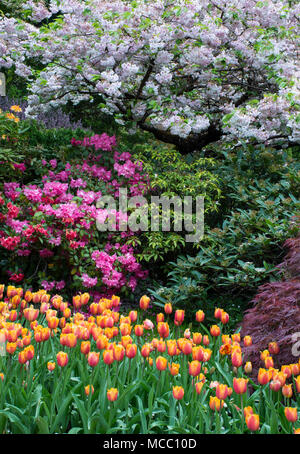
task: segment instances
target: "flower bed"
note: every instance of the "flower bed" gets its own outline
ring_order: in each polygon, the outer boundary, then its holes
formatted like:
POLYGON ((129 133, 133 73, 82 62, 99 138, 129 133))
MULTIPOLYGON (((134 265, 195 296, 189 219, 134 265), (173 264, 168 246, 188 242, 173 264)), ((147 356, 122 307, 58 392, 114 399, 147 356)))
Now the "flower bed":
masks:
POLYGON ((122 314, 119 309, 121 299, 116 296, 93 301, 89 293, 74 295, 71 305, 59 295, 51 295, 43 289, 33 293, 13 286, 5 287, 1 284, 0 323, 0 337, 2 352, 0 359, 0 427, 1 433, 212 433, 299 433, 298 409, 300 386, 300 362, 282 366, 279 370, 273 367, 273 357, 278 351, 279 346, 273 342, 262 354, 263 367, 259 371, 256 384, 248 375, 251 371, 251 363, 244 364, 242 347, 253 341, 248 335, 241 339, 240 334, 227 332, 229 315, 219 307, 215 311, 216 323, 207 330, 203 324, 205 314, 200 310, 196 312, 195 329, 184 327, 184 310, 176 310, 174 315, 171 303, 165 305, 165 310, 153 319, 149 311, 150 298, 143 296, 140 300, 140 310, 122 314))

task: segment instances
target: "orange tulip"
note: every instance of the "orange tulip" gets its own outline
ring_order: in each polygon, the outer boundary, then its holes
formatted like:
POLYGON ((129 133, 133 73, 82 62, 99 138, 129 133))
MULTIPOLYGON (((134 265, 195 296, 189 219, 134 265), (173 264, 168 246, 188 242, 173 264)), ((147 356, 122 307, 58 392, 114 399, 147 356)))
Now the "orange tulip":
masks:
POLYGON ((224 402, 224 401, 219 399, 216 397, 210 396, 209 405, 210 409, 214 411, 219 411, 223 408, 224 402))
POLYGON ((246 346, 247 347, 252 345, 252 340, 251 336, 245 336, 243 339, 244 346, 246 346))
POLYGON ((122 361, 125 355, 125 348, 121 345, 116 345, 113 350, 114 354, 114 359, 118 361, 122 361))
POLYGON ((228 386, 225 384, 221 384, 219 382, 216 388, 216 397, 221 400, 225 400, 228 396, 228 386))
POLYGON ((156 366, 158 370, 162 371, 166 369, 167 367, 167 359, 161 356, 158 356, 156 359, 156 366))
POLYGON ((197 394, 200 394, 202 390, 202 388, 204 384, 202 381, 197 382, 195 383, 195 387, 197 394))
POLYGON ((181 400, 184 396, 184 388, 181 386, 173 386, 173 397, 178 400, 181 400))
POLYGON ((28 308, 25 308, 23 312, 24 316, 27 320, 31 322, 37 319, 39 314, 39 309, 34 309, 33 305, 28 308))
POLYGON ((245 366, 244 367, 244 371, 248 374, 250 374, 252 371, 252 363, 250 362, 246 362, 245 366))
POLYGON ((287 398, 291 398, 293 393, 292 388, 292 384, 285 384, 284 386, 283 384, 282 390, 282 394, 287 398))
POLYGON ((165 313, 169 315, 171 314, 173 309, 172 308, 172 304, 170 303, 166 303, 164 307, 164 309, 165 313))
POLYGON ((194 377, 199 375, 201 370, 201 363, 199 361, 195 360, 194 360, 190 362, 189 363, 189 374, 194 377))
POLYGON ((134 358, 136 356, 137 352, 137 345, 135 344, 128 344, 126 347, 126 356, 130 359, 134 358))
POLYGON ((55 362, 49 362, 51 361, 47 362, 47 368, 49 371, 53 371, 54 370, 56 366, 55 362))
POLYGON ((82 341, 80 346, 81 348, 81 353, 85 355, 86 355, 90 352, 91 346, 91 345, 90 341, 82 341))
POLYGON ((178 375, 180 367, 180 365, 176 363, 173 363, 168 365, 169 369, 170 372, 172 376, 174 376, 178 375))
POLYGON ((104 350, 103 353, 103 360, 105 364, 109 365, 113 363, 114 359, 114 354, 112 350, 104 350))
POLYGON ((196 313, 196 321, 200 323, 204 321, 205 315, 203 311, 202 310, 198 310, 196 313))
POLYGON ((114 388, 111 388, 107 390, 107 397, 109 401, 116 401, 118 397, 118 389, 114 388))
POLYGON ((148 343, 147 343, 143 345, 141 349, 141 355, 146 358, 147 357, 150 355, 151 349, 151 345, 148 343))
POLYGON ((287 420, 290 422, 296 422, 298 418, 297 412, 297 408, 287 407, 285 407, 284 412, 285 415, 287 420))
POLYGON ((210 334, 215 337, 219 336, 221 332, 220 327, 217 325, 212 325, 210 328, 210 334))
POLYGON ((169 335, 169 326, 167 322, 159 322, 157 326, 158 334, 159 332, 160 337, 167 338, 169 335))
POLYGON ((89 352, 87 358, 88 363, 91 367, 95 367, 98 364, 99 360, 100 353, 98 352, 89 352))
POLYGON ((183 310, 179 310, 179 309, 175 311, 175 313, 174 322, 176 326, 180 326, 183 322, 184 321, 185 311, 183 310))
POLYGON ((94 389, 93 385, 88 385, 84 387, 85 391, 85 393, 87 396, 91 393, 90 392, 93 394, 94 393, 94 389))
POLYGON ((56 356, 57 360, 57 362, 58 366, 63 367, 65 367, 68 363, 68 356, 66 352, 61 351, 59 352, 58 352, 56 356))
POLYGON ((202 338, 202 334, 197 332, 195 333, 193 333, 192 340, 193 338, 193 343, 197 345, 201 344, 202 338))
POLYGON ((135 325, 134 329, 135 335, 139 337, 143 335, 144 329, 143 325, 135 325))
POLYGON ((162 313, 158 313, 156 316, 156 321, 157 323, 164 322, 164 314, 162 313))
POLYGON ((233 387, 234 391, 238 394, 243 394, 247 392, 247 387, 248 379, 240 378, 234 378, 233 381, 233 387))
POLYGON ((268 349, 270 353, 271 354, 275 355, 279 353, 280 349, 278 344, 276 343, 278 342, 270 342, 268 346, 268 349))
POLYGON ((148 296, 144 295, 140 298, 140 302, 139 304, 141 309, 143 310, 147 310, 149 306, 150 300, 150 298, 148 296))
POLYGON ((260 368, 258 374, 258 381, 261 385, 265 385, 265 384, 269 383, 270 379, 271 379, 272 375, 271 371, 260 368))
POLYGON ((259 428, 259 415, 255 414, 248 414, 245 419, 246 419, 246 424, 249 430, 252 431, 257 431, 259 428))

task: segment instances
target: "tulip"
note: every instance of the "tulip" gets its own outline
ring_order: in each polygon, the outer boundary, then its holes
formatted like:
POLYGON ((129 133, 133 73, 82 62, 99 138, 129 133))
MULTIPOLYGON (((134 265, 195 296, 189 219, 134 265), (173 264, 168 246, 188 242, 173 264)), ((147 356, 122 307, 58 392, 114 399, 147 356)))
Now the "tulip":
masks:
POLYGON ((278 342, 270 342, 268 346, 268 349, 270 353, 271 354, 275 355, 279 353, 280 349, 278 344, 276 343, 278 342))
POLYGON ((204 357, 204 348, 202 346, 192 347, 192 354, 193 360, 197 360, 201 362, 203 361, 204 357))
POLYGON ((134 329, 135 335, 139 337, 143 335, 144 329, 143 325, 135 325, 134 329))
POLYGON ((287 398, 291 398, 293 393, 292 388, 292 384, 287 385, 286 383, 282 388, 282 392, 283 396, 287 398))
POLYGON ((253 409, 251 406, 248 406, 244 408, 244 415, 245 419, 248 415, 254 414, 253 409))
POLYGON ((195 383, 195 387, 197 394, 200 394, 202 390, 202 388, 204 384, 202 381, 200 382, 201 381, 195 383))
POLYGON ((57 360, 57 362, 58 366, 63 367, 65 367, 68 363, 68 356, 66 352, 61 351, 59 352, 58 352, 56 356, 57 360))
POLYGON ((176 310, 175 313, 174 322, 176 326, 180 326, 183 322, 184 321, 185 311, 183 310, 176 310))
POLYGON ((6 345, 6 352, 12 355, 16 350, 17 346, 17 343, 13 342, 8 342, 6 345))
POLYGON ((219 336, 221 332, 220 327, 217 325, 212 325, 210 328, 210 334, 215 337, 219 336))
POLYGON ((90 392, 93 394, 94 393, 94 389, 93 385, 88 385, 84 387, 85 393, 87 396, 91 393, 90 392))
POLYGON ((268 371, 262 368, 260 368, 258 374, 258 381, 261 385, 265 385, 265 384, 269 383, 270 380, 272 375, 271 371, 268 371))
POLYGON ((173 309, 172 308, 172 304, 170 303, 166 303, 164 307, 164 309, 165 313, 169 315, 171 314, 173 309))
POLYGON ((240 378, 234 378, 233 381, 233 387, 234 391, 238 394, 243 394, 247 392, 247 387, 248 379, 240 378))
POLYGON ((156 323, 164 322, 164 314, 162 313, 158 313, 156 316, 156 323))
POLYGON ((219 411, 223 408, 224 402, 224 401, 219 399, 216 397, 210 396, 209 405, 210 409, 214 411, 219 411))
POLYGON ((193 343, 197 345, 201 344, 202 338, 202 334, 197 332, 195 334, 194 332, 192 336, 193 342, 193 343))
POLYGON ((267 356, 264 361, 265 363, 265 368, 268 369, 273 368, 274 366, 273 358, 271 356, 267 356))
POLYGON ((128 344, 126 347, 126 356, 130 359, 134 358, 136 356, 137 352, 137 345, 135 344, 128 344))
POLYGON ((299 376, 295 378, 295 382, 297 393, 300 393, 300 374, 299 376))
POLYGON ((96 345, 99 350, 105 350, 108 344, 108 339, 105 335, 101 335, 97 338, 96 343, 96 345))
POLYGON ((202 310, 198 310, 196 313, 196 321, 200 323, 204 321, 205 315, 203 311, 202 310))
POLYGON ((229 321, 229 314, 227 312, 223 311, 222 310, 221 318, 220 320, 222 324, 227 324, 229 321))
POLYGON ((233 351, 231 355, 231 361, 233 366, 237 368, 242 366, 242 355, 241 353, 237 351, 233 351))
POLYGON ((202 341, 203 345, 207 346, 211 343, 210 342, 208 335, 204 335, 202 341))
POLYGON ((170 340, 168 340, 167 343, 167 352, 169 356, 173 356, 177 355, 177 345, 176 341, 170 340))
POLYGON ((245 336, 243 339, 244 346, 247 347, 252 345, 252 340, 251 336, 245 336))
POLYGON ((238 342, 239 344, 241 340, 241 336, 240 333, 236 333, 231 336, 233 342, 238 342))
POLYGON ((167 338, 169 335, 169 326, 167 322, 159 322, 157 326, 158 334, 159 332, 160 337, 167 338))
POLYGON ((246 419, 246 424, 249 430, 252 431, 257 431, 259 428, 259 415, 255 414, 248 414, 245 419, 246 419))
POLYGON ((218 383, 217 387, 216 388, 216 397, 221 400, 225 400, 228 396, 228 387, 227 385, 218 383))
POLYGON ((37 319, 39 314, 39 309, 34 309, 33 305, 28 308, 25 308, 23 313, 25 318, 29 321, 31 322, 37 319))
POLYGON ((161 353, 165 352, 166 350, 166 345, 165 341, 161 340, 159 341, 158 342, 157 347, 157 351, 161 353))
POLYGON ((143 323, 143 326, 145 330, 153 330, 154 326, 154 325, 151 320, 147 319, 145 319, 143 323))
POLYGON ((297 408, 287 407, 285 407, 284 412, 286 418, 289 422, 293 422, 293 423, 297 421, 298 417, 297 412, 297 408))
POLYGON ((132 323, 135 323, 137 319, 137 311, 133 311, 133 310, 129 312, 129 316, 132 323))
POLYGON ((269 385, 270 389, 276 392, 278 392, 281 388, 281 384, 279 380, 271 380, 269 385))
POLYGON ((183 343, 182 344, 182 349, 181 347, 182 352, 184 355, 188 355, 192 353, 192 342, 188 341, 190 340, 184 339, 183 343))
POLYGON ((290 378, 292 374, 291 366, 289 365, 285 365, 281 366, 281 372, 285 373, 288 379, 289 378, 290 378))
POLYGON ((173 386, 173 397, 178 400, 181 400, 184 396, 184 388, 181 386, 173 386))
POLYGON ((80 346, 81 350, 81 353, 85 355, 87 355, 90 351, 91 345, 90 341, 82 341, 80 346))
POLYGON ((107 397, 109 401, 116 401, 118 397, 118 389, 114 388, 111 388, 107 390, 107 397))
POLYGON ((77 342, 77 338, 75 334, 73 333, 68 333, 70 334, 66 334, 66 336, 65 345, 70 348, 74 348, 76 346, 77 342))
POLYGON ((56 366, 55 362, 49 362, 51 361, 47 362, 47 368, 49 371, 53 371, 54 370, 56 366))
POLYGON ((172 376, 174 376, 178 375, 180 367, 180 365, 176 363, 173 363, 168 365, 169 369, 170 372, 172 376))
POLYGON ((88 363, 91 367, 95 367, 98 364, 99 360, 100 353, 98 352, 89 352, 87 358, 88 363))
POLYGON ((147 310, 149 306, 150 300, 149 296, 143 295, 140 299, 139 305, 141 310, 147 310))
POLYGON ((118 361, 122 361, 124 357, 125 353, 125 348, 121 345, 116 345, 113 350, 114 354, 114 359, 118 361))
POLYGON ((244 369, 245 373, 250 374, 252 371, 252 363, 250 362, 246 362, 245 367, 244 365, 244 369))
POLYGON ((147 357, 150 355, 151 349, 151 345, 148 343, 147 343, 143 345, 141 349, 141 355, 146 358, 147 357))
POLYGON ((195 360, 189 362, 189 375, 194 376, 194 377, 199 375, 201 370, 201 363, 199 361, 195 360))
POLYGON ((215 308, 214 315, 215 318, 220 319, 222 314, 222 309, 220 308, 215 308))
POLYGON ((112 350, 104 350, 103 353, 103 360, 105 364, 109 365, 113 363, 114 359, 114 354, 112 350))
POLYGON ((158 370, 162 371, 166 369, 167 365, 167 359, 161 356, 158 356, 156 359, 156 366, 158 370))

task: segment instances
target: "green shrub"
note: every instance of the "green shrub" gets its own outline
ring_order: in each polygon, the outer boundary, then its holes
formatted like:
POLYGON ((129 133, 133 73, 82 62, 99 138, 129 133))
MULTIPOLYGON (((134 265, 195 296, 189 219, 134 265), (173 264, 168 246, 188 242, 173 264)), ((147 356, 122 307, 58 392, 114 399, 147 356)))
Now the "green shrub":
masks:
POLYGON ((154 295, 156 305, 161 305, 170 300, 175 307, 190 309, 203 308, 210 318, 216 306, 222 307, 233 314, 232 324, 241 319, 242 312, 254 295, 257 287, 263 283, 276 278, 276 265, 280 262, 283 255, 282 243, 295 233, 290 220, 300 209, 300 161, 298 155, 298 149, 282 151, 267 149, 249 149, 237 152, 220 151, 214 168, 215 174, 221 183, 222 195, 221 206, 215 217, 205 218, 205 234, 203 240, 198 244, 199 250, 196 254, 183 254, 176 261, 169 263, 172 268, 168 275, 168 281, 166 285, 158 278, 149 291, 154 295))

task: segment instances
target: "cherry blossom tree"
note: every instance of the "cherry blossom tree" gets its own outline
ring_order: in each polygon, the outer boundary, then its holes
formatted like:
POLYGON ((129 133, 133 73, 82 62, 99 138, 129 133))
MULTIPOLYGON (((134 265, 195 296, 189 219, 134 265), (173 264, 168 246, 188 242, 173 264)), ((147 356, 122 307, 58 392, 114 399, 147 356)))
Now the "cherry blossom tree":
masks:
POLYGON ((299 49, 299 21, 300 5, 296 1, 276 0, 89 0, 53 0, 46 3, 30 1, 24 5, 24 13, 31 23, 5 17, 0 22, 0 67, 9 67, 15 65, 17 74, 28 77, 31 92, 27 111, 29 115, 71 102, 76 106, 83 100, 95 103, 99 111, 114 115, 115 120, 131 128, 136 126, 152 133, 160 140, 174 144, 185 154, 219 140, 271 144, 293 144, 299 142, 299 96, 300 92, 299 49), (43 70, 34 70, 33 61, 43 65, 43 70))

